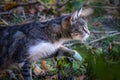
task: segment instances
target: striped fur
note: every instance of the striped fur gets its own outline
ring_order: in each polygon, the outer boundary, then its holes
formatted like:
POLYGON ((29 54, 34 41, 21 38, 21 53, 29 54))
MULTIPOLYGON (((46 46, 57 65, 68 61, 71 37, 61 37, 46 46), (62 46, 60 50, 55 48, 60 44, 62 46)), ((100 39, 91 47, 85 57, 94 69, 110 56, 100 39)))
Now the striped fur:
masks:
POLYGON ((63 43, 67 41, 75 39, 83 41, 87 39, 90 34, 89 30, 88 29, 87 24, 85 21, 80 15, 81 12, 78 11, 71 15, 64 16, 44 22, 35 22, 22 25, 18 25, 10 27, 0 27, 0 67, 0 71, 4 69, 9 68, 7 67, 14 64, 18 64, 21 69, 23 75, 25 80, 32 80, 32 77, 30 64, 35 61, 49 58, 59 56, 67 56, 72 57, 76 52, 67 48, 62 46, 63 43))

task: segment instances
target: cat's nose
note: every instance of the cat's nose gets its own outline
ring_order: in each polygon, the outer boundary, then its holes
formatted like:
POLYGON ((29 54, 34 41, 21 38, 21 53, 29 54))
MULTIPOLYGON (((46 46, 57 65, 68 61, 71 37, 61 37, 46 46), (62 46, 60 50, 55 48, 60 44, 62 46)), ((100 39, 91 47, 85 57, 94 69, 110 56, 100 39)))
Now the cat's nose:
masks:
POLYGON ((90 31, 85 27, 83 27, 84 32, 85 32, 89 35, 90 35, 90 31))

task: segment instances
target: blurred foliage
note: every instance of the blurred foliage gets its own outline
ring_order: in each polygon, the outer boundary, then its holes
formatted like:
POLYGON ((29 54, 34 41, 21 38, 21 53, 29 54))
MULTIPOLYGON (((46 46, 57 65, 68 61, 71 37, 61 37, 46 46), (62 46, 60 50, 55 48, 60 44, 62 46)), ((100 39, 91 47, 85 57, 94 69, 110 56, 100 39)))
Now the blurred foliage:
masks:
POLYGON ((119 50, 120 48, 120 44, 118 47, 118 45, 114 47, 109 55, 107 55, 109 54, 105 52, 101 49, 103 48, 97 48, 89 46, 81 45, 83 46, 77 45, 73 48, 75 49, 81 54, 83 55, 84 60, 84 64, 86 64, 87 73, 88 79, 86 80, 108 80, 106 79, 111 80, 119 80, 120 78, 120 69, 119 71, 120 63, 120 58, 119 60, 120 54, 119 50))

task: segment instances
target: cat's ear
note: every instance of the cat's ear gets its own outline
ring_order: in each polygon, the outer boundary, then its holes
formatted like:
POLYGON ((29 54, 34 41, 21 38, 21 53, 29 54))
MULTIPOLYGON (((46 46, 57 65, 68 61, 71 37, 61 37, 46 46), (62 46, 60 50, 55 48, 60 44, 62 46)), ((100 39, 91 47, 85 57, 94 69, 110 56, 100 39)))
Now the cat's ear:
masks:
POLYGON ((83 10, 82 11, 82 7, 80 10, 76 11, 72 14, 70 19, 71 19, 72 22, 76 21, 81 15, 83 10))
POLYGON ((85 18, 89 16, 93 13, 93 9, 91 8, 83 8, 79 9, 79 10, 74 12, 74 13, 69 16, 65 17, 62 21, 62 25, 64 29, 66 29, 70 27, 73 23, 77 21, 77 19, 81 17, 82 19, 84 17, 85 18))
POLYGON ((71 16, 69 16, 65 17, 62 21, 62 25, 63 29, 68 29, 71 25, 71 16))
POLYGON ((76 19, 80 17, 82 10, 81 8, 79 11, 75 11, 73 14, 68 16, 63 19, 62 23, 62 27, 65 29, 69 28, 73 23, 74 21, 75 23, 76 19))

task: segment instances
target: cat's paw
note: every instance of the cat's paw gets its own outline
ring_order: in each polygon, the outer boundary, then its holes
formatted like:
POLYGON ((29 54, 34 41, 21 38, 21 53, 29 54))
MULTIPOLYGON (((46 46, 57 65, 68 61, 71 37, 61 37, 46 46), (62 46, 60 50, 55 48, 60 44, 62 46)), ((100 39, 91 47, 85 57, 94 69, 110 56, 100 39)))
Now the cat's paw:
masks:
POLYGON ((72 50, 74 51, 73 59, 74 58, 77 60, 82 61, 82 57, 76 50, 72 50))

